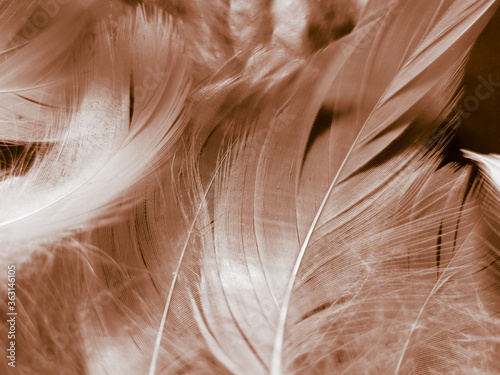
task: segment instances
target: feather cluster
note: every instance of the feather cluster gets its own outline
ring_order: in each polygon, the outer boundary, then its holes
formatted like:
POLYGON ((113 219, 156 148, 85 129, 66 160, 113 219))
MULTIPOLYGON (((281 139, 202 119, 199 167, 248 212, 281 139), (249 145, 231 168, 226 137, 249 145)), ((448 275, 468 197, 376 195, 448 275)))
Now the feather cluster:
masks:
POLYGON ((9 360, 9 346, 1 346, 0 374, 500 374, 500 145, 497 123, 500 77, 497 35, 500 31, 499 0, 380 0, 262 1, 190 1, 2 0, 0 6, 0 213, 1 338, 9 334, 8 265, 16 265, 15 356, 9 360))

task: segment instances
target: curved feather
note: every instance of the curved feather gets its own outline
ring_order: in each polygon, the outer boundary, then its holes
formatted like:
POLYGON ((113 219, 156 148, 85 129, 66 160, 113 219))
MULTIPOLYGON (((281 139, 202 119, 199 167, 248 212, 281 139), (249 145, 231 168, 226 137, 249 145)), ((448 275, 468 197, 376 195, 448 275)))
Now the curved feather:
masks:
POLYGON ((4 204, 1 226, 4 240, 15 241, 21 236, 26 237, 26 226, 30 227, 31 236, 74 228, 99 217, 109 220, 111 210, 116 207, 117 198, 152 171, 173 148, 184 126, 181 111, 189 87, 186 62, 182 54, 182 45, 169 29, 163 29, 164 18, 158 14, 149 21, 140 9, 136 16, 122 23, 112 42, 108 29, 99 25, 96 31, 99 42, 93 44, 95 57, 79 56, 86 47, 85 40, 76 52, 77 62, 85 61, 75 77, 81 90, 86 90, 86 96, 69 116, 59 109, 54 108, 50 118, 52 130, 51 144, 36 162, 36 168, 23 177, 11 176, 2 181, 4 195, 9 197, 4 204), (133 116, 129 122, 128 114, 130 79, 131 72, 135 72, 134 77, 135 100, 133 116), (145 50, 137 50, 137 55, 127 56, 130 44, 140 40, 145 50), (93 142, 86 147, 77 147, 87 137, 92 137, 93 142), (148 44, 143 42, 146 35, 152 33, 158 36, 148 44), (20 189, 24 193, 22 205, 17 195, 20 189), (90 84, 86 89, 83 84, 87 79, 90 84), (145 63, 150 64, 149 69, 142 69, 145 63), (158 56, 167 56, 162 62, 158 56))
MULTIPOLYGON (((353 93, 367 93, 354 100, 353 115, 334 124, 330 134, 335 134, 336 128, 345 126, 352 138, 351 144, 344 135, 342 142, 351 146, 351 151, 329 145, 337 152, 334 162, 339 166, 332 172, 341 174, 331 182, 332 195, 327 192, 323 204, 313 204, 318 213, 316 219, 310 216, 312 224, 307 236, 297 230, 297 217, 301 216, 293 207, 297 198, 297 185, 308 171, 301 172, 303 155, 312 124, 305 126, 293 111, 287 119, 287 139, 277 130, 280 117, 273 118, 266 110, 245 108, 246 113, 259 113, 259 124, 250 122, 244 128, 245 145, 228 167, 230 173, 216 190, 215 207, 214 240, 207 236, 206 249, 202 272, 202 298, 198 323, 204 327, 207 342, 214 341, 214 353, 226 353, 223 362, 231 361, 230 368, 238 368, 238 372, 282 372, 281 358, 285 349, 283 345, 291 300, 303 256, 313 243, 322 243, 319 228, 328 228, 331 233, 348 219, 339 219, 362 202, 373 202, 371 195, 387 192, 395 175, 406 170, 394 166, 407 160, 409 168, 418 158, 420 145, 413 146, 415 133, 425 140, 446 116, 454 101, 465 59, 474 41, 494 11, 494 1, 466 5, 454 2, 443 2, 424 7, 427 15, 415 21, 419 26, 408 24, 408 15, 421 8, 416 4, 405 3, 396 15, 390 13, 380 22, 377 17, 371 20, 375 26, 373 33, 354 32, 349 38, 363 40, 369 47, 365 50, 349 49, 346 67, 332 83, 340 82, 347 77, 352 85, 352 70, 367 71, 366 75, 357 76, 361 87, 354 86, 353 93), (369 176, 385 176, 374 186, 365 181, 362 189, 352 190, 359 185, 348 178, 364 171, 385 162, 385 166, 369 172, 369 176), (255 316, 262 324, 257 327, 250 325, 244 314, 255 316), (442 55, 437 73, 433 72, 436 62, 429 56, 438 54, 442 55), (449 21, 458 9, 470 11, 462 17, 449 21), (387 33, 401 34, 407 39, 380 38, 387 33), (375 54, 375 45, 378 50, 391 49, 392 54, 375 54), (393 85, 404 85, 404 89, 391 93, 393 85), (384 161, 390 153, 397 153, 390 163, 384 161), (229 334, 239 339, 223 344, 229 334), (211 295, 223 297, 206 301, 203 297, 211 295), (351 202, 349 207, 341 208, 342 201, 351 202), (401 24, 408 28, 408 32, 401 33, 401 24), (332 197, 343 198, 332 205, 332 197), (438 73, 447 79, 435 80, 438 73), (399 42, 400 50, 394 45, 394 39, 399 42), (424 53, 429 53, 421 60, 417 57, 424 53), (446 55, 446 51, 453 51, 453 57, 446 55), (268 357, 272 346, 275 354, 268 357), (216 320, 213 310, 219 312, 216 320), (347 186, 337 191, 341 184, 347 186)), ((285 107, 287 114, 300 101, 304 118, 310 120, 324 99, 325 94, 311 94, 305 81, 283 105, 275 103, 274 110, 285 107), (304 105, 304 97, 310 97, 311 109, 304 105)), ((337 109, 343 98, 329 100, 330 105, 337 109)), ((345 66, 330 56, 330 64, 336 68, 345 66)), ((355 210, 347 216, 354 219, 355 210)), ((325 150, 317 150, 323 156, 325 150)))

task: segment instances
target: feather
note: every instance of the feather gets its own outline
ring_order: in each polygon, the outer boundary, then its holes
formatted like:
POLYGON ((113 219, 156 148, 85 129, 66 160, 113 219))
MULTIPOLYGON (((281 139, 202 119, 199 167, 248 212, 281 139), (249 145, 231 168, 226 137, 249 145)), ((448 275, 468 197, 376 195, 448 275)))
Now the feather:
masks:
MULTIPOLYGON (((462 99, 475 89, 470 66, 489 32, 496 36, 498 0, 383 1, 377 0, 215 2, 209 6, 197 1, 64 2, 1 2, 0 109, 1 165, 0 234, 2 267, 17 264, 15 370, 10 363, 1 363, 0 373, 95 374, 376 374, 491 374, 500 372, 498 279, 499 269, 500 150, 490 141, 486 153, 463 134, 481 139, 495 121, 490 100, 470 112, 462 99), (46 14, 47 24, 36 26, 42 14, 46 14)), ((10 305, 3 298, 0 307, 5 318, 10 305)), ((4 318, 0 334, 6 338, 9 327, 4 318)), ((489 78, 487 91, 497 85, 489 78)))
MULTIPOLYGON (((43 157, 35 161, 36 167, 21 178, 13 174, 3 179, 2 190, 6 201, 1 221, 2 233, 8 233, 10 241, 16 241, 21 236, 26 237, 25 226, 33 227, 32 236, 71 229, 79 225, 86 224, 101 215, 109 215, 98 211, 103 208, 109 213, 122 193, 139 182, 172 150, 179 136, 183 120, 181 112, 188 86, 186 64, 181 53, 182 47, 169 30, 163 31, 163 19, 161 15, 153 16, 149 22, 140 9, 135 17, 128 17, 116 31, 112 41, 110 32, 103 24, 94 26, 97 41, 92 44, 94 57, 82 56, 82 51, 89 47, 84 39, 73 53, 76 59, 75 85, 86 94, 81 101, 75 97, 77 109, 68 114, 66 108, 53 108, 46 123, 38 124, 44 127, 45 137, 36 140, 46 145, 43 157), (143 47, 146 51, 137 48, 132 55, 127 57, 127 51, 131 51, 130 44, 144 39, 150 32, 158 36, 143 47), (129 77, 134 71, 133 84, 135 96, 133 117, 129 120, 129 77), (168 56, 166 61, 156 64, 160 56, 168 56), (151 64, 148 68, 142 69, 145 63, 151 64), (93 142, 84 142, 89 137, 93 142)), ((16 139, 15 141, 33 142, 32 139, 16 139)), ((25 52, 22 48, 18 53, 20 59, 25 52)))
MULTIPOLYGON (((210 233, 204 243, 209 244, 211 256, 203 261, 200 295, 204 329, 217 347, 214 351, 232 354, 220 360, 244 373, 281 372, 285 332, 294 287, 307 251, 313 259, 316 251, 309 249, 309 243, 321 243, 321 249, 333 249, 337 240, 330 238, 328 246, 322 236, 341 238, 347 234, 333 236, 335 229, 347 224, 345 219, 335 224, 336 216, 349 209, 348 220, 354 220, 353 207, 367 200, 373 205, 371 196, 379 189, 388 189, 385 185, 403 171, 395 167, 395 162, 400 163, 410 156, 398 160, 393 156, 387 166, 377 168, 377 179, 369 178, 362 184, 359 179, 343 182, 381 152, 378 164, 385 160, 382 151, 388 152, 390 143, 413 123, 408 120, 414 118, 426 107, 426 123, 430 125, 443 121, 459 83, 459 72, 474 37, 478 35, 491 15, 493 2, 485 2, 468 7, 462 4, 450 4, 445 16, 469 9, 470 19, 465 13, 463 21, 457 18, 453 26, 430 25, 419 19, 420 33, 406 33, 408 39, 401 41, 401 56, 396 53, 365 59, 352 52, 354 63, 346 64, 348 70, 353 68, 357 59, 369 67, 356 67, 358 71, 368 71, 368 77, 373 77, 373 84, 360 76, 361 88, 354 87, 353 92, 374 95, 377 89, 382 96, 378 101, 362 97, 351 103, 360 124, 353 129, 353 120, 345 120, 345 124, 351 128, 353 146, 331 159, 339 162, 340 178, 334 178, 323 202, 314 206, 319 208, 306 236, 300 240, 295 218, 301 216, 294 207, 297 198, 296 185, 300 181, 301 163, 312 124, 311 120, 323 101, 328 83, 314 83, 312 92, 304 83, 288 101, 289 108, 301 108, 301 112, 287 128, 286 140, 278 131, 272 131, 280 119, 266 118, 266 111, 259 117, 255 129, 268 127, 263 141, 253 134, 231 162, 230 173, 222 182, 219 195, 215 186, 213 241, 210 233), (439 49, 440 54, 457 45, 462 46, 453 49, 453 58, 440 60, 439 73, 446 72, 445 84, 436 83, 431 67, 434 60, 428 57, 420 64, 419 55, 433 48, 439 49), (253 315, 262 323, 258 328, 248 323, 248 315, 253 315), (249 166, 250 154, 257 149, 258 160, 249 166), (412 49, 408 51, 408 41, 423 40, 412 49), (394 67, 394 74, 390 76, 385 59, 394 67), (387 74, 385 86, 382 75, 376 71, 377 67, 387 74), (235 346, 230 338, 236 336, 241 345, 235 346), (202 297, 224 295, 224 299, 202 297), (404 81, 405 87, 392 90, 404 81), (442 104, 430 107, 439 98, 442 104), (343 200, 351 203, 342 209, 343 200), (245 286, 254 285, 244 294, 245 286), (341 182, 340 193, 334 189, 341 182), (244 181, 245 190, 241 190, 241 181, 244 181), (370 130, 372 121, 377 127, 370 130), (328 199, 339 195, 342 199, 328 199)), ((373 27, 381 29, 380 34, 385 33, 387 28, 400 32, 398 24, 406 21, 416 5, 406 4, 388 26, 378 20, 373 27)), ((435 12, 443 12, 441 4, 436 4, 436 10, 428 9, 428 21, 436 21, 435 12)), ((398 51, 392 37, 386 39, 393 51, 398 51)), ((353 73, 323 73, 323 77, 332 75, 340 77, 353 73)), ((432 127, 420 129, 421 135, 430 134, 432 127)), ((368 33, 365 37, 369 43, 377 38, 368 33)), ((343 65, 331 58, 331 66, 338 67, 343 65)), ((391 156, 402 144, 393 144, 391 156)), ((341 142, 349 145, 345 131, 341 142)), ((356 29, 350 37, 357 38, 356 29)), ((306 76, 312 81, 311 74, 307 71, 306 76)), ((384 51, 384 47, 378 46, 377 51, 384 51)), ((408 29, 414 30, 415 26, 409 24, 408 29)), ((332 126, 343 127, 341 122, 332 126)), ((316 289, 323 292, 325 286, 316 289)))

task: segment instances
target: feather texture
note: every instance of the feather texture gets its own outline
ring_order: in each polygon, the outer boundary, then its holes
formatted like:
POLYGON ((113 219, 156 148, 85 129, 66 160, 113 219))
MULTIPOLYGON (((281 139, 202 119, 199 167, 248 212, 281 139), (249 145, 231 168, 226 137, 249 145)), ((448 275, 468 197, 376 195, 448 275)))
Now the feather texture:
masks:
MULTIPOLYGON (((382 1, 228 1, 209 6, 198 1, 93 2, 52 1, 1 2, 0 135, 2 141, 0 233, 2 267, 17 264, 15 369, 10 362, 1 363, 0 373, 95 374, 493 374, 500 372, 499 272, 500 148, 487 155, 475 149, 461 151, 462 117, 495 123, 490 106, 464 96, 469 92, 470 62, 499 19, 498 0, 382 1)), ((485 90, 490 93, 498 86, 489 70, 485 90)), ((10 305, 4 297, 0 303, 5 318, 10 305)), ((0 334, 6 338, 9 326, 4 318, 0 334)))

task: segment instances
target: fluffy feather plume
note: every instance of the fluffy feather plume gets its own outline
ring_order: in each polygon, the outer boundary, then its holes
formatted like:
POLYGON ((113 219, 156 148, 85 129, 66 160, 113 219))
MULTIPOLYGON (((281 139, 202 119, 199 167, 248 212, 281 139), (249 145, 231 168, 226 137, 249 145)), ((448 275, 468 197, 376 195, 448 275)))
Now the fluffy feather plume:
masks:
POLYGON ((258 1, 135 1, 41 1, 0 2, 0 109, 1 193, 0 226, 2 289, 0 334, 9 341, 2 348, 1 374, 500 374, 500 291, 499 279, 500 145, 484 134, 495 135, 499 79, 496 55, 489 51, 500 26, 498 0, 444 0, 428 2, 404 0, 258 1), (14 287, 6 269, 16 266, 14 305, 7 292, 14 287), (15 310, 15 325, 7 320, 15 310))

